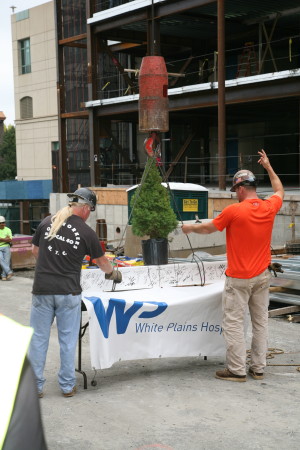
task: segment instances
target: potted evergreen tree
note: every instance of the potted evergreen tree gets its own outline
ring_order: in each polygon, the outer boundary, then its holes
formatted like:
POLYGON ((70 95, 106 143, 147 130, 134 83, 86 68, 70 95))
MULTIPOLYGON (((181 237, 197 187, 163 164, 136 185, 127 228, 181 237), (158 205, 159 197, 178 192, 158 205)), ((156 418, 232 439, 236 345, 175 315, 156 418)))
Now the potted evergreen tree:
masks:
POLYGON ((168 234, 176 228, 178 223, 176 216, 170 204, 169 192, 162 184, 162 178, 156 165, 156 157, 149 157, 144 172, 141 183, 131 200, 132 216, 132 231, 135 236, 149 236, 148 240, 142 240, 142 248, 144 263, 146 265, 159 265, 168 263, 168 234))

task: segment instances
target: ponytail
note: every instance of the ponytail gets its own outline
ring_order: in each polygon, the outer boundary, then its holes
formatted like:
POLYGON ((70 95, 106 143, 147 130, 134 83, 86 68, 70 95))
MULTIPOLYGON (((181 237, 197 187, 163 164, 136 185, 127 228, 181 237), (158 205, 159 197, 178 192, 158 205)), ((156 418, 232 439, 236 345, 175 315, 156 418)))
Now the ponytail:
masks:
POLYGON ((73 203, 71 203, 67 206, 66 206, 60 210, 53 216, 51 220, 52 224, 51 223, 51 228, 47 237, 48 240, 51 240, 56 237, 56 235, 59 230, 65 221, 73 214, 72 207, 73 203))

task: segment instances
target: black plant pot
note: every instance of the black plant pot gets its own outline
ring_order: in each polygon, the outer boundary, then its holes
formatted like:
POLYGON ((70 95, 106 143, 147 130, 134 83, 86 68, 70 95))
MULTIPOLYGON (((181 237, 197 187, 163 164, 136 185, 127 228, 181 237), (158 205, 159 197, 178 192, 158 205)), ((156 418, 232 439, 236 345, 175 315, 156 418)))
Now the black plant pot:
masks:
POLYGON ((146 265, 159 265, 168 264, 168 240, 165 238, 161 238, 157 239, 142 240, 142 251, 144 263, 146 265))

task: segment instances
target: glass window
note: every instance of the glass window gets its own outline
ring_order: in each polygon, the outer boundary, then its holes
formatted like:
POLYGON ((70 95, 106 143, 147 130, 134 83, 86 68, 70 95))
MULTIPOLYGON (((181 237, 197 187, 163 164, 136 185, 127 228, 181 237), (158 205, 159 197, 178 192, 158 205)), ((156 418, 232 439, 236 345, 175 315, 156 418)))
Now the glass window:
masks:
POLYGON ((30 46, 30 38, 19 41, 20 45, 20 56, 21 74, 26 74, 31 72, 31 65, 30 46))

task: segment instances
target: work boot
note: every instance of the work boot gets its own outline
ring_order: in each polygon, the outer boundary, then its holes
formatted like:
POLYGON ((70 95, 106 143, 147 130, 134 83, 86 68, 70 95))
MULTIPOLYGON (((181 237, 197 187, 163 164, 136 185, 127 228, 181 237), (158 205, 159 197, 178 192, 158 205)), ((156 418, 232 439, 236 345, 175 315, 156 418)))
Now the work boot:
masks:
POLYGON ((248 372, 251 377, 256 380, 262 380, 264 377, 264 373, 260 373, 254 372, 252 368, 250 367, 248 372))
POLYGON ((13 275, 13 272, 12 272, 8 274, 6 278, 6 280, 8 280, 13 277, 14 273, 13 275))
POLYGON ((67 398, 69 397, 73 397, 76 394, 77 390, 76 386, 74 386, 70 392, 64 393, 63 391, 63 396, 67 398))
POLYGON ((227 368, 226 368, 223 370, 217 371, 215 377, 218 379, 237 382, 246 382, 246 375, 238 375, 234 374, 227 368))
POLYGON ((7 281, 7 278, 6 277, 2 277, 2 281, 7 281))

